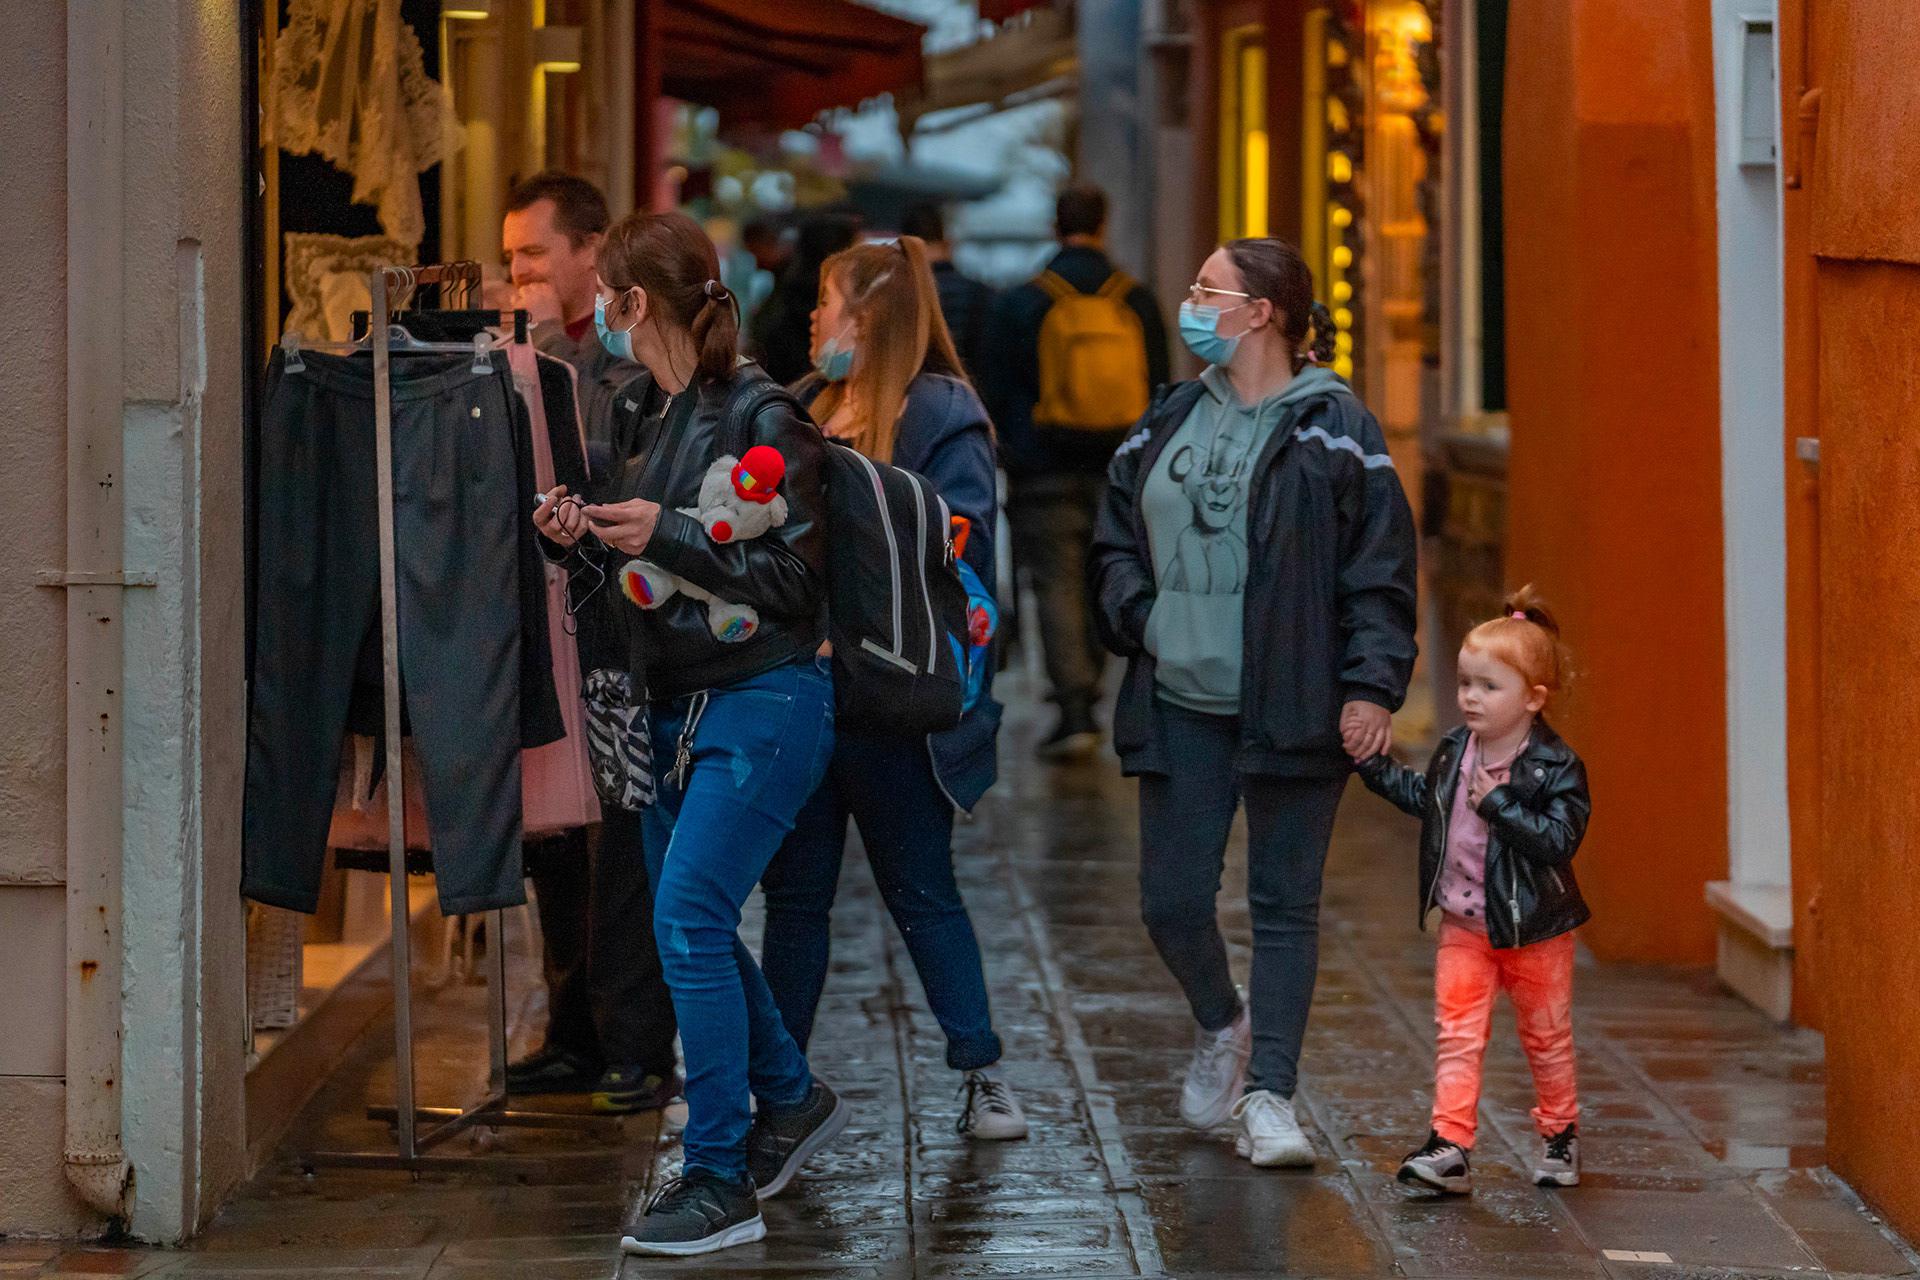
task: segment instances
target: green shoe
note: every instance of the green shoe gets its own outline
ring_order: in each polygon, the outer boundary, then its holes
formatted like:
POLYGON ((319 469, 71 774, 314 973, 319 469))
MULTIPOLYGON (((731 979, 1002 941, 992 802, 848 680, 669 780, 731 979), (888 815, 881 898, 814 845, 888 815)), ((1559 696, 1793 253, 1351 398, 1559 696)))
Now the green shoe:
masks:
POLYGON ((662 1109, 681 1092, 682 1083, 677 1075, 664 1076, 641 1067, 608 1067, 597 1081, 592 1097, 592 1110, 606 1114, 627 1114, 662 1109))

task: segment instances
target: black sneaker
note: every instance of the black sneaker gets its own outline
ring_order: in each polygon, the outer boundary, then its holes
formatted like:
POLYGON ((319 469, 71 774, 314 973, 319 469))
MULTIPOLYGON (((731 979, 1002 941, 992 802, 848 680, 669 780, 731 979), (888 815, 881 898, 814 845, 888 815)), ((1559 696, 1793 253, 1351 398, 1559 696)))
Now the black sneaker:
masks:
POLYGON ((750 1179, 734 1181, 698 1167, 668 1181, 647 1205, 643 1215, 620 1240, 623 1253, 681 1256, 704 1254, 765 1239, 766 1229, 750 1179))
POLYGON ((638 1066, 608 1067, 593 1087, 592 1108, 599 1113, 620 1115, 661 1109, 680 1093, 682 1083, 677 1076, 665 1076, 638 1066))
POLYGON ((547 1046, 524 1058, 508 1064, 506 1071, 507 1090, 513 1094, 560 1094, 593 1092, 603 1070, 599 1062, 568 1050, 547 1046))
POLYGON ((1443 1138, 1435 1131, 1431 1131, 1423 1147, 1407 1155, 1397 1174, 1399 1182, 1455 1194, 1470 1194, 1472 1189, 1469 1152, 1459 1145, 1443 1138))
POLYGON ((1043 761, 1062 762, 1084 760, 1092 755, 1101 742, 1101 734, 1089 708, 1079 704, 1063 704, 1059 721, 1052 733, 1038 745, 1037 754, 1043 761))
POLYGON ((763 1106, 756 1115, 747 1140, 748 1169, 761 1200, 772 1198, 785 1189, 802 1165, 843 1131, 850 1117, 850 1108, 827 1086, 816 1079, 805 1103, 781 1114, 763 1106))

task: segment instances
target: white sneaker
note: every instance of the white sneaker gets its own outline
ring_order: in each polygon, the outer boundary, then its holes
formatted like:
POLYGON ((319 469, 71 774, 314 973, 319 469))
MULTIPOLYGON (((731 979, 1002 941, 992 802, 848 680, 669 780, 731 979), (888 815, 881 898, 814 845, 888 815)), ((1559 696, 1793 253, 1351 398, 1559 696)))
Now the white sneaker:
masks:
POLYGON ((1266 1090, 1257 1090, 1243 1096, 1232 1108, 1232 1116, 1241 1122, 1242 1131, 1236 1140, 1236 1152, 1259 1167, 1311 1167, 1314 1162, 1314 1149, 1298 1125, 1293 1102, 1266 1090))
POLYGON ((1197 1129, 1211 1129, 1227 1121, 1243 1089, 1252 1047, 1250 1012, 1243 1002, 1239 1017, 1227 1027, 1216 1032, 1198 1031, 1195 1051, 1186 1073, 1180 1104, 1180 1116, 1186 1124, 1197 1129))
POLYGON ((1023 1139, 1028 1136, 1028 1123, 1017 1101, 1004 1081, 996 1075, 982 1069, 965 1073, 963 1085, 967 1100, 956 1126, 957 1132, 972 1139, 988 1141, 1007 1141, 1023 1139))

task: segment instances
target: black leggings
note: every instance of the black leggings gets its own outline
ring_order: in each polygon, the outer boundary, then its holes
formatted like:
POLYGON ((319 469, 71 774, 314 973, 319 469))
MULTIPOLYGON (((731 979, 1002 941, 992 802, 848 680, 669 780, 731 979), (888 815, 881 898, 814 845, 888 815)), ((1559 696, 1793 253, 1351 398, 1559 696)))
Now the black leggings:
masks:
POLYGON ((1212 1032, 1231 1024, 1241 1009, 1215 913, 1226 846, 1236 809, 1244 799, 1248 821, 1249 904, 1255 947, 1250 981, 1254 1050, 1246 1087, 1291 1098, 1297 1085, 1299 1057, 1317 974, 1319 901, 1325 860, 1345 779, 1244 775, 1237 772, 1239 719, 1199 713, 1162 703, 1171 773, 1144 774, 1140 779, 1142 916, 1160 956, 1184 991, 1199 1026, 1212 1032))

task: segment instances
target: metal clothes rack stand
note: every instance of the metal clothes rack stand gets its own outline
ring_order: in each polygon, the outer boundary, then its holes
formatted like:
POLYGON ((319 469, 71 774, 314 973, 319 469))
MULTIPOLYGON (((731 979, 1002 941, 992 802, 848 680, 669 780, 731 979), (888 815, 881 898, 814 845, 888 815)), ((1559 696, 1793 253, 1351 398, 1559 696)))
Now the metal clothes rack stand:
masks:
MULTIPOLYGON (((420 285, 438 285, 442 300, 471 301, 482 279, 479 263, 468 261, 427 266, 379 268, 369 274, 370 307, 367 346, 371 351, 374 389, 381 630, 390 886, 390 959, 394 1000, 395 1106, 367 1108, 367 1118, 393 1122, 396 1151, 315 1151, 302 1158, 306 1168, 401 1168, 414 1171, 471 1167, 484 1156, 435 1156, 427 1153, 465 1131, 485 1140, 496 1127, 568 1128, 596 1131, 619 1128, 618 1118, 512 1109, 506 1086, 507 1036, 503 910, 487 911, 488 947, 484 963, 489 1044, 489 1081, 484 1097, 464 1107, 420 1106, 416 1100, 412 1022, 410 917, 405 832, 405 797, 397 608, 391 401, 392 315, 410 303, 420 285)), ((419 342, 401 350, 480 354, 484 349, 478 340, 473 346, 419 342)), ((517 338, 525 338, 524 312, 514 319, 517 338)))

